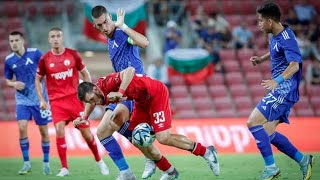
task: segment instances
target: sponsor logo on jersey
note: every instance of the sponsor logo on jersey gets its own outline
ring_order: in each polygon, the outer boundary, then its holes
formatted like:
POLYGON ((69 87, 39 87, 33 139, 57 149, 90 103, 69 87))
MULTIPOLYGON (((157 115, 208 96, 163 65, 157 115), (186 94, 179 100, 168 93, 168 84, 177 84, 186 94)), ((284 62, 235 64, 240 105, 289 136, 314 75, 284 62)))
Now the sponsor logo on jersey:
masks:
POLYGON ((54 63, 50 63, 49 66, 51 68, 52 68, 56 65, 54 63))
POLYGON ((67 76, 68 77, 72 77, 73 75, 73 69, 71 68, 66 71, 57 73, 51 74, 51 77, 53 77, 57 80, 61 79, 65 80, 67 76))

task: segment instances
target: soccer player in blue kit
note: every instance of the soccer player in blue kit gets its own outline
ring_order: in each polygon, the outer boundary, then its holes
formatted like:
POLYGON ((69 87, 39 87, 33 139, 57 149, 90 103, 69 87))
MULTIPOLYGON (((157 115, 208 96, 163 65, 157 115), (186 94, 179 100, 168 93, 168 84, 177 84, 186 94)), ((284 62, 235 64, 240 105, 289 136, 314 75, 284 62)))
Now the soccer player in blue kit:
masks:
MULTIPOLYGON (((49 163, 49 154, 50 146, 47 123, 52 121, 50 109, 42 110, 39 108, 40 103, 35 90, 35 78, 39 60, 42 54, 37 48, 24 48, 24 38, 23 33, 16 31, 10 33, 9 38, 9 42, 11 49, 13 52, 6 57, 5 62, 5 76, 7 85, 17 90, 15 95, 16 105, 16 118, 18 122, 19 130, 19 140, 24 162, 23 168, 19 171, 20 176, 31 172, 31 165, 29 159, 29 142, 27 132, 28 124, 28 120, 34 119, 40 130, 43 155, 43 173, 46 175, 51 174, 49 163)), ((48 100, 46 88, 43 88, 43 94, 47 101, 48 100)), ((43 82, 42 86, 45 86, 43 82)))
POLYGON ((258 19, 258 25, 263 32, 272 34, 269 45, 270 52, 260 57, 254 56, 250 58, 251 64, 256 65, 270 59, 271 63, 271 72, 272 76, 270 80, 262 80, 261 85, 265 88, 270 91, 257 105, 250 115, 247 124, 249 130, 255 139, 258 147, 263 157, 265 163, 265 167, 260 179, 266 180, 270 180, 280 175, 280 171, 275 162, 271 147, 271 144, 278 148, 282 152, 287 155, 298 163, 303 176, 303 180, 310 179, 312 171, 312 165, 315 158, 311 155, 304 155, 289 141, 287 137, 276 131, 277 124, 284 122, 289 124, 288 116, 292 107, 299 99, 299 85, 302 75, 302 59, 294 33, 289 27, 280 23, 281 12, 279 6, 274 3, 266 3, 257 9, 258 19))
MULTIPOLYGON (((105 7, 99 5, 94 7, 91 12, 95 27, 99 32, 108 37, 108 44, 109 54, 113 67, 116 72, 119 72, 131 66, 135 68, 136 72, 141 74, 145 74, 143 66, 143 63, 139 54, 139 48, 146 48, 149 43, 146 37, 130 28, 124 23, 125 12, 121 9, 118 10, 117 15, 117 19, 115 23, 105 7)), ((112 135, 115 130, 131 141, 132 132, 128 129, 129 123, 125 120, 129 119, 133 109, 133 101, 125 101, 120 103, 107 106, 107 110, 97 129, 97 135, 101 143, 109 153, 109 155, 120 171, 119 179, 135 179, 135 178, 126 161, 119 145, 112 135), (110 120, 112 117, 113 121, 110 120)), ((154 174, 156 168, 154 162, 147 158, 146 159, 145 170, 143 173, 142 178, 147 178, 154 174)))

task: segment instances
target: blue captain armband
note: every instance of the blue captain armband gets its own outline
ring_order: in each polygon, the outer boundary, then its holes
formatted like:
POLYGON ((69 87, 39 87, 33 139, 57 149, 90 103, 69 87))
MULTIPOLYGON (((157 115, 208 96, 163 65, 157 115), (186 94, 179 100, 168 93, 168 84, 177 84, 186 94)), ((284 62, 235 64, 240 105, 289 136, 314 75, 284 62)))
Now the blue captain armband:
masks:
POLYGON ((279 84, 283 82, 284 80, 283 76, 281 75, 277 76, 277 77, 272 80, 274 80, 279 84))

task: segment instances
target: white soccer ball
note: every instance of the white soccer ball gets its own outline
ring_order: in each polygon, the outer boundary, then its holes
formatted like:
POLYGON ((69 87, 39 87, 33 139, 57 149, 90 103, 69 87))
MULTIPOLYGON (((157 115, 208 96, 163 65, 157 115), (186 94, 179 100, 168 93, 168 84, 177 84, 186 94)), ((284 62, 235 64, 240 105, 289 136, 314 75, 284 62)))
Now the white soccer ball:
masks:
POLYGON ((156 137, 154 132, 152 126, 146 123, 142 123, 138 125, 137 125, 133 131, 133 139, 135 143, 136 144, 140 146, 145 147, 150 146, 154 141, 156 137))

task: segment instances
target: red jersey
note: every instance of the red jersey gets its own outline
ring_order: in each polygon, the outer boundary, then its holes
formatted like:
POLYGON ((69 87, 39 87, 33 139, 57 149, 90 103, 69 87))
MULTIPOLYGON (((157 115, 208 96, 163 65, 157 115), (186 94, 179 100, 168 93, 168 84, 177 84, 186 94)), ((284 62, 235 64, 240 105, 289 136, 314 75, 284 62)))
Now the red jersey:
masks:
POLYGON ((52 100, 63 97, 78 93, 77 92, 77 88, 79 84, 79 72, 77 71, 81 71, 86 67, 83 63, 79 53, 76 51, 71 49, 65 48, 65 51, 61 54, 57 55, 52 53, 52 51, 48 52, 42 56, 39 62, 37 71, 37 75, 42 76, 46 76, 46 84, 47 86, 49 99, 52 100))
MULTIPOLYGON (((127 88, 125 92, 124 97, 127 97, 128 100, 133 100, 141 105, 146 104, 156 95, 161 88, 158 87, 165 86, 164 84, 157 80, 151 79, 150 77, 140 74, 135 74, 131 82, 127 88)), ((102 78, 100 78, 96 84, 102 91, 105 96, 105 97, 111 92, 117 92, 119 89, 120 85, 122 81, 120 78, 120 72, 116 73, 113 73, 102 78)), ((106 105, 112 102, 109 102, 106 98, 105 103, 106 105)))

